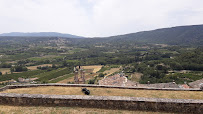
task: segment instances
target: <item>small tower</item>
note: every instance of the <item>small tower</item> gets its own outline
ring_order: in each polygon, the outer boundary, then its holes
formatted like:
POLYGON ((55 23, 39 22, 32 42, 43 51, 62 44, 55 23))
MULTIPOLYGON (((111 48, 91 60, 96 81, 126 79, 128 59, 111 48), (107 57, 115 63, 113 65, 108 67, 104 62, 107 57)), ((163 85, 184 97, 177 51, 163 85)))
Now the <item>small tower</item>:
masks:
POLYGON ((75 75, 74 78, 75 83, 78 84, 79 80, 78 79, 78 71, 75 71, 74 74, 75 75))
POLYGON ((85 71, 82 71, 82 81, 84 85, 85 83, 85 71))
POLYGON ((83 67, 79 66, 79 68, 74 67, 74 80, 75 84, 85 84, 85 73, 84 69, 81 68, 83 67))

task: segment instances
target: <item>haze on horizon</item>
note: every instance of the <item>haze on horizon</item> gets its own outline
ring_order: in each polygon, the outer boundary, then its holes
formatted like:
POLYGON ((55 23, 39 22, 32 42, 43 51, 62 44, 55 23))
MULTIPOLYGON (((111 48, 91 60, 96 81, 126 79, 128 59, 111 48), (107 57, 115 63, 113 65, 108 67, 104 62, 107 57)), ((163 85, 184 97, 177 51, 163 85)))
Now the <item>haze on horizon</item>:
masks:
POLYGON ((66 33, 80 36, 91 37, 102 37, 123 34, 132 33, 136 32, 176 26, 188 25, 192 25, 203 24, 203 6, 202 8, 203 0, 14 0, 0 0, 0 33, 17 32, 55 32, 66 33))

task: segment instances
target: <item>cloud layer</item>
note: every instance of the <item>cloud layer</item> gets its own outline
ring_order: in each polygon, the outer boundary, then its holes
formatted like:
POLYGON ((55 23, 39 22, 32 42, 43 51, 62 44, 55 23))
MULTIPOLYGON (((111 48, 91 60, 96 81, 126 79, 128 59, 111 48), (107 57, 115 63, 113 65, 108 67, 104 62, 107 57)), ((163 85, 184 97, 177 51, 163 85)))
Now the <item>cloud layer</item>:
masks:
POLYGON ((98 36, 109 36, 129 33, 160 28, 167 27, 186 25, 203 24, 203 0, 0 0, 0 33, 11 32, 57 32, 74 34, 76 35, 93 37, 98 36))

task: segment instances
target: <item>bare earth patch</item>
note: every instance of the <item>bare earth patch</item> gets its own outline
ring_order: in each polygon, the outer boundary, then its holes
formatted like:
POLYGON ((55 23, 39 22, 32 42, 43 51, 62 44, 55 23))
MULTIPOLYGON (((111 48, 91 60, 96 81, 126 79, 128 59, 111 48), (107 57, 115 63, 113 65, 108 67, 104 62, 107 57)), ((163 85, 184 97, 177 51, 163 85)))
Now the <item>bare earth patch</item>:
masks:
POLYGON ((136 114, 164 114, 162 113, 156 112, 152 112, 136 111, 118 110, 99 109, 93 108, 87 108, 69 107, 47 107, 35 106, 37 107, 32 106, 28 107, 18 106, 8 106, 0 105, 0 113, 3 114, 35 114, 118 114, 116 113, 123 114, 136 114))
MULTIPOLYGON (((56 83, 63 83, 74 82, 74 76, 73 76, 71 77, 70 77, 66 79, 62 80, 56 83)), ((85 73, 85 78, 87 81, 87 75, 88 77, 89 73, 85 73)))
POLYGON ((99 71, 102 67, 104 65, 92 65, 90 66, 82 66, 83 69, 93 69, 93 73, 95 73, 99 71))
POLYGON ((120 68, 112 68, 109 70, 107 70, 102 73, 106 74, 104 73, 108 74, 105 76, 108 76, 120 70, 120 68))
POLYGON ((10 68, 0 68, 0 72, 2 72, 2 74, 7 74, 5 73, 10 74, 10 68))
MULTIPOLYGON (((133 97, 137 97, 156 98, 164 98, 181 99, 203 99, 203 92, 201 91, 168 91, 150 90, 142 90, 124 89, 106 88, 95 88, 90 87, 86 88, 89 89, 91 93, 90 95, 101 96, 122 96, 133 97)), ((51 86, 49 87, 41 87, 23 88, 13 89, 9 89, 0 93, 12 93, 29 94, 45 94, 64 95, 85 95, 81 92, 81 88, 83 87, 59 87, 51 86)))
POLYGON ((136 72, 131 75, 131 80, 137 82, 139 82, 140 79, 143 74, 142 73, 138 73, 136 72))
POLYGON ((32 66, 26 67, 30 70, 37 70, 37 66, 38 67, 42 66, 41 67, 47 66, 51 67, 53 65, 51 64, 44 64, 42 65, 32 66))
POLYGON ((56 83, 65 83, 70 82, 74 82, 74 77, 69 77, 71 78, 68 78, 58 82, 56 83))

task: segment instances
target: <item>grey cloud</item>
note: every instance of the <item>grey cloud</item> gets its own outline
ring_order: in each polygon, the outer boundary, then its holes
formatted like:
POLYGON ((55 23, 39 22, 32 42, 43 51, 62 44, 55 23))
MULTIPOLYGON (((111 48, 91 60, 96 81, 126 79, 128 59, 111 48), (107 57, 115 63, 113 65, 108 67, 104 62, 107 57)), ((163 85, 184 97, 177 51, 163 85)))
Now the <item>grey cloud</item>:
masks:
POLYGON ((55 32, 68 33, 83 36, 109 36, 113 35, 129 33, 146 30, 150 30, 159 28, 183 25, 202 24, 203 22, 203 10, 202 6, 203 2, 202 0, 0 0, 0 33, 11 32, 55 32))

